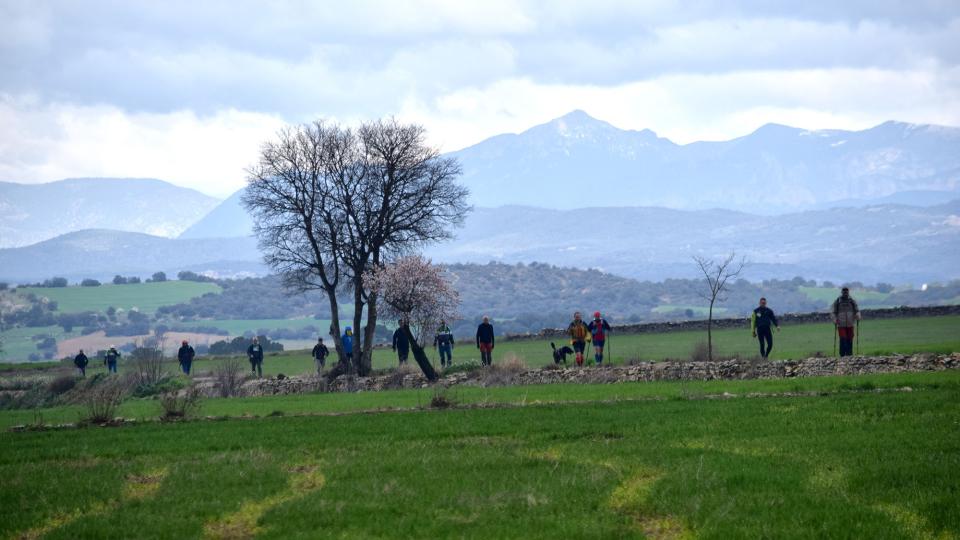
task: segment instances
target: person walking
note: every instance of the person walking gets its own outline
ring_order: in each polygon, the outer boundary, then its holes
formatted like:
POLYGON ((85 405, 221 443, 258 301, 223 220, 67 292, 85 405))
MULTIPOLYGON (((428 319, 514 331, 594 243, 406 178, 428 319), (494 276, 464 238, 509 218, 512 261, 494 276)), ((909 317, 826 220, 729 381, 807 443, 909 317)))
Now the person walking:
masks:
POLYGON ((487 366, 492 365, 492 352, 495 346, 494 330, 488 316, 484 316, 481 323, 478 327, 476 335, 476 344, 481 353, 481 359, 482 365, 487 366))
POLYGON ((588 325, 591 336, 595 354, 595 362, 598 366, 602 365, 603 359, 604 348, 607 335, 611 332, 611 328, 607 321, 601 317, 601 313, 598 311, 593 314, 595 318, 588 325))
POLYGON ((183 340, 181 346, 178 351, 178 360, 183 373, 189 375, 191 370, 192 362, 195 356, 195 351, 193 347, 189 345, 188 340, 183 340))
POLYGON ((406 365, 409 353, 410 344, 407 336, 406 321, 401 318, 398 322, 398 327, 393 334, 392 343, 392 349, 397 353, 399 366, 402 366, 406 365))
POLYGON ((591 338, 591 334, 588 325, 582 321, 581 313, 578 311, 574 313, 574 320, 568 326, 567 330, 571 338, 571 346, 574 348, 576 365, 582 367, 584 360, 584 355, 586 344, 591 338))
POLYGON ((258 337, 253 337, 251 345, 247 348, 248 359, 251 365, 252 372, 257 374, 258 379, 262 377, 263 349, 259 342, 258 337))
POLYGON ((352 356, 353 350, 353 333, 351 327, 347 326, 341 339, 341 343, 343 351, 344 357, 348 362, 348 366, 352 356))
POLYGON ((118 361, 122 354, 114 347, 116 346, 111 345, 105 354, 104 358, 104 362, 107 367, 109 373, 118 373, 117 367, 118 361))
POLYGON ((315 361, 317 369, 317 374, 320 375, 325 366, 325 362, 329 352, 328 348, 324 345, 322 337, 318 337, 318 343, 313 347, 312 356, 315 361))
POLYGON ((79 354, 75 356, 74 361, 75 365, 79 371, 81 377, 85 377, 85 369, 89 362, 88 357, 84 353, 83 349, 79 349, 79 354))
POLYGON ((780 330, 779 323, 773 311, 767 307, 767 299, 762 296, 759 300, 759 306, 753 310, 751 317, 751 328, 752 336, 759 340, 761 358, 767 360, 773 345, 773 337, 771 329, 771 324, 776 327, 778 333, 780 330))
POLYGON ((840 344, 840 357, 849 356, 853 355, 853 345, 855 334, 854 328, 861 317, 860 311, 857 303, 850 295, 849 287, 843 287, 840 295, 834 302, 831 310, 833 318, 840 344))
POLYGON ((435 335, 434 344, 437 347, 441 362, 441 367, 452 367, 452 351, 454 344, 453 336, 450 328, 446 324, 444 320, 441 320, 435 335))

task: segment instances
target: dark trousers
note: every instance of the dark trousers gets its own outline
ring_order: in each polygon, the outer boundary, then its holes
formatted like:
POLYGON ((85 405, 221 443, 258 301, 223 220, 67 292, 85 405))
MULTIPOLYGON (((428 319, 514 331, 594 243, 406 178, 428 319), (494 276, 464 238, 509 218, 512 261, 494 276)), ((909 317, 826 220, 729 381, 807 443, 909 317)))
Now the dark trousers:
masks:
POLYGON ((115 361, 112 362, 108 361, 107 364, 108 372, 113 373, 117 373, 117 362, 115 361))
POLYGON ((839 342, 839 354, 841 357, 853 355, 853 346, 855 334, 854 327, 837 327, 839 342))
POLYGON ((192 361, 183 361, 185 362, 180 362, 180 365, 183 373, 189 375, 190 373, 191 367, 192 365, 192 361))
POLYGON ((86 366, 85 365, 83 366, 77 366, 78 370, 80 371, 80 375, 81 377, 85 377, 85 370, 86 366))
POLYGON ((762 358, 766 359, 772 349, 773 343, 773 336, 770 326, 764 327, 757 326, 756 332, 760 347, 760 354, 762 358))
POLYGON ((399 365, 405 365, 407 362, 409 354, 409 350, 407 349, 397 348, 398 361, 399 365))
POLYGON ((258 360, 250 359, 251 366, 252 372, 256 373, 258 377, 262 377, 262 360, 258 360))
POLYGON ((438 350, 440 357, 441 362, 441 366, 445 366, 452 365, 452 347, 449 343, 447 344, 442 344, 438 345, 438 350))

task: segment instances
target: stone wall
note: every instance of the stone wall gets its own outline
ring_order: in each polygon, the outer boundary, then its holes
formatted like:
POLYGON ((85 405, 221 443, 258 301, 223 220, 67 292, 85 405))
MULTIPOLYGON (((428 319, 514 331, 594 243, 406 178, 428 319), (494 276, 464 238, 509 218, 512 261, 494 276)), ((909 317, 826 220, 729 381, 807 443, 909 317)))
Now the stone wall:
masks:
MULTIPOLYGON (((960 305, 948 305, 946 306, 903 307, 876 309, 865 309, 860 312, 865 321, 880 319, 952 315, 960 315, 960 305)), ((613 327, 615 332, 621 334, 656 333, 693 330, 707 330, 707 320, 692 320, 687 321, 642 323, 627 325, 617 325, 613 327)), ((797 314, 785 314, 777 316, 782 325, 818 322, 832 322, 832 316, 828 311, 797 314)), ((499 338, 507 341, 518 341, 562 337, 567 336, 566 329, 543 329, 539 333, 510 335, 499 338)), ((749 319, 742 317, 737 318, 721 318, 713 320, 713 329, 749 327, 749 319)))
MULTIPOLYGON (((777 378, 929 371, 936 371, 960 368, 960 352, 949 355, 933 354, 898 355, 877 357, 824 358, 817 357, 794 361, 768 362, 752 362, 748 360, 734 360, 718 362, 642 362, 626 366, 610 366, 599 368, 574 368, 512 369, 496 366, 442 377, 436 384, 440 387, 522 385, 561 383, 612 383, 657 381, 777 378)), ((281 395, 320 392, 344 392, 377 391, 406 388, 425 388, 431 386, 421 373, 396 372, 389 375, 374 377, 340 377, 329 384, 325 379, 314 376, 252 380, 242 385, 241 396, 281 395)), ((217 393, 212 381, 197 381, 209 396, 217 393)))

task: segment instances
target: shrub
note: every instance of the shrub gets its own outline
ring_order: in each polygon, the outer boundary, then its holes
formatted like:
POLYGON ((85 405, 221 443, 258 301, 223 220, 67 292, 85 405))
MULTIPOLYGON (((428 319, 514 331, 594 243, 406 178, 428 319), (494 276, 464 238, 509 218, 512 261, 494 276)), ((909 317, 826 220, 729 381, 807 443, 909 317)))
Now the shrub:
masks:
POLYGON ((220 397, 232 397, 238 395, 241 386, 245 379, 245 372, 243 363, 237 358, 228 358, 219 362, 214 368, 213 375, 216 382, 220 397))
POLYGON ((707 343, 703 341, 697 341, 694 345, 691 351, 690 356, 690 360, 696 362, 705 362, 709 360, 708 348, 707 343))
POLYGON ((160 420, 169 421, 184 419, 196 412, 199 408, 202 396, 200 390, 196 386, 190 385, 185 390, 168 392, 162 395, 160 401, 163 412, 160 420))
POLYGON ((100 424, 111 422, 115 418, 116 410, 123 400, 127 390, 118 377, 111 377, 101 383, 91 386, 87 389, 83 400, 87 414, 81 418, 82 422, 100 424))
POLYGON ((55 378, 48 383, 47 388, 49 392, 56 396, 63 394, 72 389, 76 386, 76 378, 71 375, 62 375, 55 378))
POLYGON ((452 366, 444 368, 442 372, 445 375, 453 374, 463 372, 470 372, 482 369, 483 365, 477 360, 471 360, 466 362, 455 364, 452 366))
POLYGON ((101 285, 101 282, 95 279, 94 279, 86 278, 88 279, 83 279, 80 284, 81 286, 86 287, 97 287, 101 285))
POLYGON ((160 382, 164 377, 164 372, 163 368, 164 358, 162 349, 157 346, 152 347, 138 346, 130 353, 130 363, 132 367, 133 386, 140 387, 153 386, 160 382))
POLYGON ((500 362, 495 362, 484 371, 483 376, 483 384, 486 386, 492 386, 509 385, 514 383, 517 376, 521 373, 526 371, 527 367, 523 361, 513 353, 507 353, 500 362))
POLYGON ((456 400, 452 397, 448 395, 448 390, 444 388, 435 388, 433 396, 430 403, 430 407, 440 409, 450 408, 456 405, 456 400))

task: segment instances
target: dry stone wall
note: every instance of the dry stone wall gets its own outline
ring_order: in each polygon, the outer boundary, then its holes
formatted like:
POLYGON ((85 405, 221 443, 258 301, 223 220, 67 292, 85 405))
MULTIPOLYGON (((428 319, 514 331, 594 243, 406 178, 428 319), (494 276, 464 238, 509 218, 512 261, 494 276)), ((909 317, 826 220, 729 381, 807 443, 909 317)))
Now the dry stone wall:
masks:
MULTIPOLYGON (((626 366, 607 366, 600 368, 553 368, 514 370, 496 367, 458 373, 443 377, 435 384, 440 387, 473 386, 528 385, 559 383, 615 383, 657 381, 814 377, 818 376, 931 371, 937 371, 960 368, 960 353, 947 354, 925 354, 837 358, 815 357, 796 361, 762 362, 746 360, 733 360, 717 362, 641 362, 626 366)), ((398 372, 388 375, 373 377, 341 377, 329 383, 323 378, 313 376, 250 380, 241 387, 240 395, 247 396, 278 395, 323 392, 346 392, 377 391, 406 388, 425 388, 432 385, 420 374, 398 372)), ((213 381, 200 381, 208 395, 216 396, 216 389, 213 381)))

